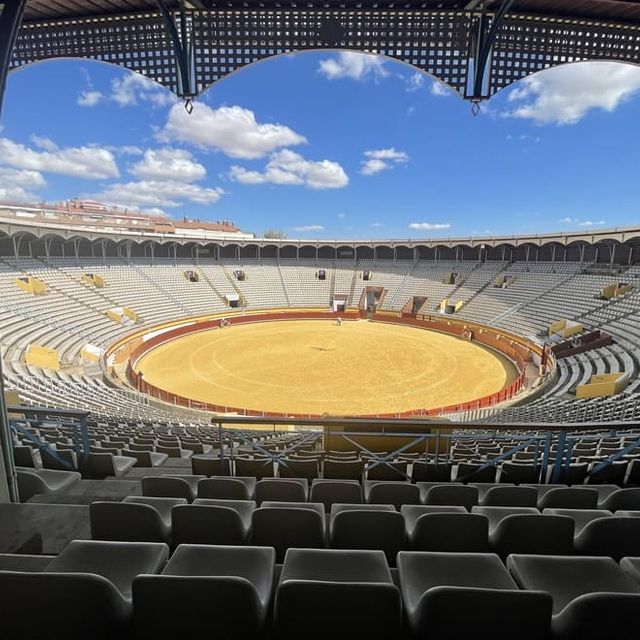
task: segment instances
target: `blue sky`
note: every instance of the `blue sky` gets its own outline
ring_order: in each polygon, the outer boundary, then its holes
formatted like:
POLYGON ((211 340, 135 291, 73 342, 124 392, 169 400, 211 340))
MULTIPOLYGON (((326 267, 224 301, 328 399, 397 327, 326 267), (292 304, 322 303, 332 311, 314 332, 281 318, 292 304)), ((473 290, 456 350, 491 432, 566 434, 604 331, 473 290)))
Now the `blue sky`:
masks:
POLYGON ((250 66, 217 83, 199 99, 190 117, 166 89, 119 68, 89 61, 60 61, 37 64, 10 75, 0 131, 0 201, 56 201, 78 196, 146 210, 161 210, 176 218, 231 219, 243 229, 259 233, 270 228, 283 229, 289 236, 307 238, 432 237, 513 233, 538 233, 579 228, 632 225, 640 221, 638 126, 640 119, 640 68, 612 63, 580 63, 542 72, 498 94, 473 118, 469 104, 430 78, 403 64, 359 54, 325 52, 290 55, 250 66))

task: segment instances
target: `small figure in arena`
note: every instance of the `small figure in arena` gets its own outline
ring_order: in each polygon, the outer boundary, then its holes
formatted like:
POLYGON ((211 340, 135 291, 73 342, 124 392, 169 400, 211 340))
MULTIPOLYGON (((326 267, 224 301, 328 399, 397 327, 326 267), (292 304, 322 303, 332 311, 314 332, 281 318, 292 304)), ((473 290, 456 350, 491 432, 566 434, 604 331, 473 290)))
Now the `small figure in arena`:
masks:
POLYGON ((337 326, 341 326, 342 324, 342 320, 340 316, 339 315, 336 319, 336 324, 337 326))

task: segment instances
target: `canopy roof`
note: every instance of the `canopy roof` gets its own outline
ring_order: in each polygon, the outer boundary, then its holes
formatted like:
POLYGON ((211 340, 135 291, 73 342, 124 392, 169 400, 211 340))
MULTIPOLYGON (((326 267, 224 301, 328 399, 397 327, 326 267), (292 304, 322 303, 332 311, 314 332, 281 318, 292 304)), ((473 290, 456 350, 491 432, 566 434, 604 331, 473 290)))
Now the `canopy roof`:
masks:
MULTIPOLYGON (((416 10, 451 11, 476 10, 484 6, 489 10, 495 10, 500 4, 500 0, 408 0, 397 2, 390 0, 262 0, 186 0, 186 6, 195 9, 213 9, 286 8, 309 9, 315 8, 358 9, 362 10, 386 8, 416 10)), ((640 23, 640 3, 635 0, 515 0, 510 12, 532 14, 548 17, 567 17, 607 21, 640 23)), ((154 0, 28 0, 25 17, 26 21, 44 21, 54 19, 155 11, 157 6, 154 0)), ((166 0, 167 5, 178 8, 181 0, 166 0)))

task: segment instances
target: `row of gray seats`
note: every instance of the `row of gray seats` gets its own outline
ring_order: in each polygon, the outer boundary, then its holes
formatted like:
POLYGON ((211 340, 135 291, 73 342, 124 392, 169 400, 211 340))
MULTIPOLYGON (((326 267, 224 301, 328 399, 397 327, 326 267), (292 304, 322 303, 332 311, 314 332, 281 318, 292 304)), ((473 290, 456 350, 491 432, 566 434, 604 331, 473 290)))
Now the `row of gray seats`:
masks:
POLYGON ((396 581, 381 551, 290 549, 281 568, 276 566, 274 549, 267 547, 180 545, 169 559, 169 548, 161 543, 116 543, 73 541, 41 571, 0 571, 0 616, 5 637, 26 640, 168 640, 207 637, 235 640, 250 638, 347 638, 387 640, 409 633, 412 637, 454 640, 486 632, 495 640, 568 640, 613 637, 617 640, 636 640, 640 628, 637 613, 640 608, 640 557, 626 557, 618 564, 609 558, 510 555, 505 566, 495 554, 465 553, 399 552, 396 581))
POLYGON ((360 503, 404 505, 409 504, 462 505, 469 509, 474 505, 493 506, 526 506, 543 508, 601 508, 612 511, 640 509, 640 488, 619 489, 616 485, 602 485, 591 487, 569 487, 562 485, 505 485, 501 484, 415 483, 396 481, 366 481, 362 484, 353 480, 313 480, 310 487, 307 478, 273 478, 258 480, 252 477, 166 476, 147 476, 142 479, 142 494, 148 496, 184 498, 191 503, 195 498, 254 500, 261 502, 265 500, 303 502, 308 501, 325 503, 328 511, 333 503, 360 503))
POLYGON ((463 506, 403 505, 399 512, 390 504, 333 504, 329 515, 325 517, 325 507, 322 503, 264 501, 258 508, 255 501, 245 500, 196 499, 191 505, 182 498, 131 496, 120 502, 94 502, 89 506, 92 539, 105 540, 168 542, 173 547, 184 543, 241 545, 250 544, 274 547, 280 562, 289 548, 305 548, 376 549, 384 551, 390 564, 394 563, 398 551, 405 549, 440 551, 496 552, 503 557, 513 553, 606 555, 615 558, 627 555, 640 555, 640 516, 640 511, 620 511, 615 515, 607 510, 545 509, 542 514, 534 507, 474 506, 470 514, 463 506))

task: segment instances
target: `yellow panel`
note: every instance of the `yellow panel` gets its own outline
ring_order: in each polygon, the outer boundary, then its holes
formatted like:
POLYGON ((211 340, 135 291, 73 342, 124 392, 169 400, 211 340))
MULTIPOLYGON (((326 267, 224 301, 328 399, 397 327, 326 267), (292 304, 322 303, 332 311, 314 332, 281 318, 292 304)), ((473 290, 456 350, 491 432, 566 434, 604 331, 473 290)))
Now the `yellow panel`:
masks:
POLYGON ((28 365, 55 370, 60 370, 59 353, 54 349, 33 344, 28 347, 25 360, 28 365))
POLYGON ((108 310, 107 311, 107 316, 112 320, 119 323, 122 323, 122 316, 114 311, 110 309, 108 310))

